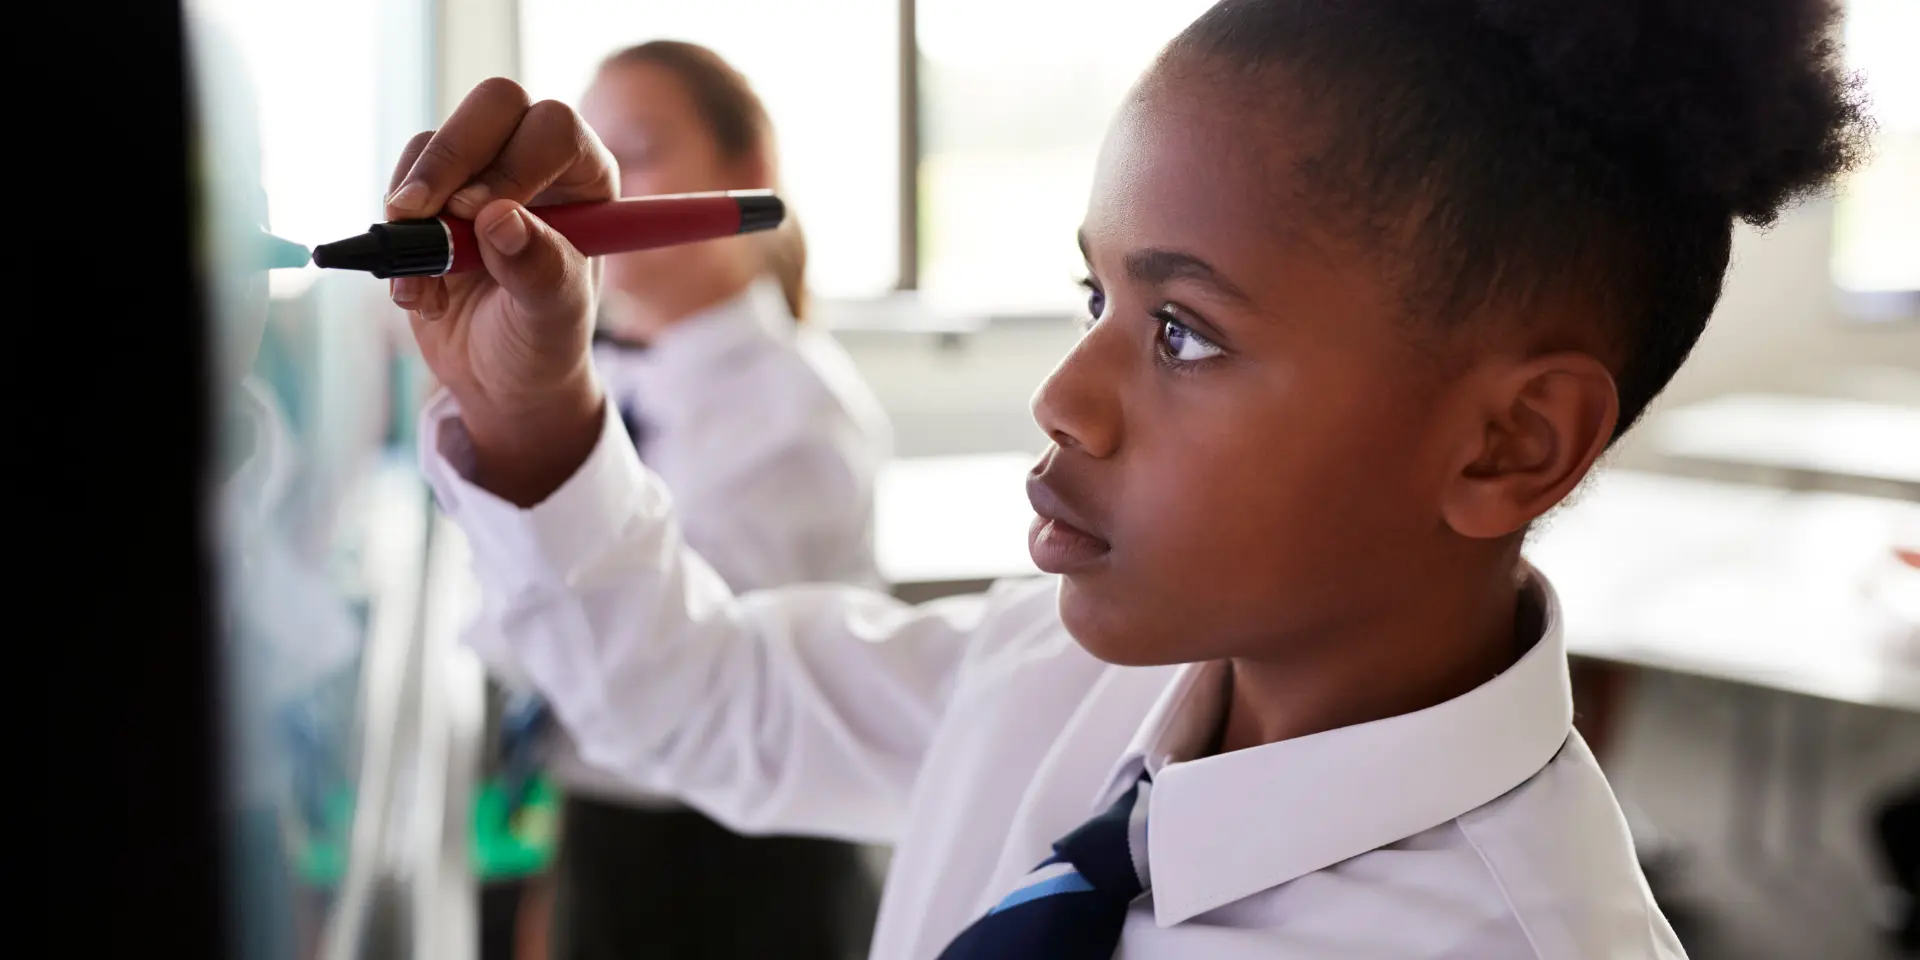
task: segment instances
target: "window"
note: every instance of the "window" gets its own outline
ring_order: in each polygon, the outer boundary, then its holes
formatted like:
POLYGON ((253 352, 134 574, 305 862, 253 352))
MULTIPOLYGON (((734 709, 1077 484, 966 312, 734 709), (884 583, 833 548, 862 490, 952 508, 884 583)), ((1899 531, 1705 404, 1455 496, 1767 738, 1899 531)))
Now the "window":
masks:
MULTIPOLYGON (((1074 240, 1104 129, 1124 94, 1160 47, 1209 4, 1203 0, 918 0, 914 10, 919 51, 918 278, 921 306, 937 315, 1070 314, 1079 309, 1073 280, 1082 268, 1074 240)), ((711 0, 698 4, 612 0, 548 0, 521 6, 522 79, 534 96, 576 101, 600 59, 622 46, 658 38, 682 39, 709 45, 749 77, 769 108, 780 140, 786 194, 809 234, 811 287, 823 299, 877 298, 899 282, 901 87, 899 0, 845 0, 800 5, 770 0, 711 0)))
POLYGON ((655 39, 685 40, 710 47, 748 78, 770 113, 780 150, 782 191, 806 231, 809 250, 809 285, 816 296, 829 299, 873 298, 889 292, 899 279, 899 108, 898 7, 895 0, 703 0, 697 4, 658 0, 545 0, 521 5, 521 78, 532 96, 576 103, 604 56, 626 46, 655 39))
MULTIPOLYGON (((288 3, 261 4, 244 0, 202 0, 196 5, 231 35, 259 106, 260 171, 272 228, 277 234, 309 245, 358 233, 379 217, 392 160, 408 137, 429 125, 425 69, 417 48, 425 43, 424 16, 406 15, 411 4, 387 4, 377 0, 336 0, 321 10, 288 3)), ((300 291, 318 277, 317 269, 275 272, 271 280, 282 297, 300 291)))
POLYGON ((1074 279, 1084 270, 1075 239, 1089 193, 1096 158, 1107 124, 1132 84, 1163 45, 1212 4, 1205 0, 919 0, 917 20, 922 141, 920 165, 920 288, 929 307, 940 313, 1075 314, 1082 309, 1074 279))
POLYGON ((1851 0, 1846 14, 1845 41, 1850 63, 1863 74, 1878 130, 1872 160, 1849 179, 1835 212, 1832 269, 1835 284, 1859 303, 1907 301, 1920 290, 1920 63, 1911 52, 1912 37, 1920 36, 1920 5, 1908 0, 1851 0))

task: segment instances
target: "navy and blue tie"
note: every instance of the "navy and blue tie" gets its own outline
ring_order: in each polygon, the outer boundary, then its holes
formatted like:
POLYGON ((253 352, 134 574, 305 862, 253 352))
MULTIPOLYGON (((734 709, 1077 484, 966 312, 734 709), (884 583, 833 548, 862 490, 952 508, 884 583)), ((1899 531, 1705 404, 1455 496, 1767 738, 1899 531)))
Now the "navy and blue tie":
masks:
POLYGON ((618 412, 623 423, 636 450, 641 446, 645 435, 645 422, 640 416, 636 406, 630 401, 618 404, 618 412))
POLYGON ((961 933, 939 956, 944 960, 1112 960, 1130 904, 1148 888, 1146 861, 1146 815, 1151 784, 1145 775, 1110 807, 1054 844, 1054 854, 1029 873, 1019 887, 961 933))

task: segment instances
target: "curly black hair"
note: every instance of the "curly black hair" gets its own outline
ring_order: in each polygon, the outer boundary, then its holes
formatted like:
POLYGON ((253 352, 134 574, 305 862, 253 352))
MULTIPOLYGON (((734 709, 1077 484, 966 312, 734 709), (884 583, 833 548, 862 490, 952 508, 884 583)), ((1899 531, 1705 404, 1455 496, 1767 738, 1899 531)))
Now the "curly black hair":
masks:
POLYGON ((1518 306, 1567 295, 1598 306, 1617 351, 1618 438, 1673 376, 1701 334, 1721 292, 1735 219, 1769 225, 1785 205, 1824 186, 1861 159, 1869 130, 1859 85, 1840 65, 1833 0, 1223 0, 1171 43, 1161 65, 1214 71, 1252 103, 1284 82, 1290 109, 1307 111, 1322 142, 1302 166, 1318 201, 1336 205, 1404 275, 1409 305, 1419 314, 1457 323, 1490 302, 1518 306))

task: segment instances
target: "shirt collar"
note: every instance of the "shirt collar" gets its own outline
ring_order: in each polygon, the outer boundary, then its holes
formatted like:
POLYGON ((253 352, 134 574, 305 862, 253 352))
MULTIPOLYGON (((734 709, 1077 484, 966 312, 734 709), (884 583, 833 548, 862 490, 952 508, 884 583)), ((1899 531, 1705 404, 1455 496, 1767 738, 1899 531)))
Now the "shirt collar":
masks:
POLYGON ((604 340, 595 346, 596 361, 616 398, 638 400, 650 417, 666 413, 677 401, 712 379, 716 371, 727 369, 738 352, 761 342, 791 340, 795 334, 795 322, 775 281, 761 277, 731 299, 713 305, 664 328, 646 347, 634 346, 604 340))
POLYGON ((1543 614, 1542 636, 1512 667, 1470 692, 1422 711, 1191 761, 1204 746, 1224 710, 1224 664, 1188 664, 1168 687, 1144 720, 1096 802, 1107 804, 1145 771, 1154 776, 1148 816, 1148 864, 1156 921, 1163 928, 1439 825, 1490 802, 1534 776, 1560 750, 1572 727, 1572 704, 1559 603, 1549 583, 1528 564, 1522 588, 1532 592, 1543 614))

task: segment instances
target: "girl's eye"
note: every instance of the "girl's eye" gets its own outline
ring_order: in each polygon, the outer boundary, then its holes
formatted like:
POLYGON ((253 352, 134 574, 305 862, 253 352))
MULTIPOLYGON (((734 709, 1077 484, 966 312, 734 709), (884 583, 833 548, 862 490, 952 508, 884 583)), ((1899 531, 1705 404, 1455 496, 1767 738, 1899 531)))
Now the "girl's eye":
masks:
POLYGON ((1223 350, 1163 311, 1157 315, 1161 321, 1159 336, 1162 350, 1169 360, 1179 363, 1192 363, 1220 355, 1223 350))
POLYGON ((1078 282, 1087 291, 1087 307, 1088 315, 1085 322, 1089 325, 1100 318, 1104 312, 1105 304, 1105 294, 1088 278, 1083 278, 1078 282))

